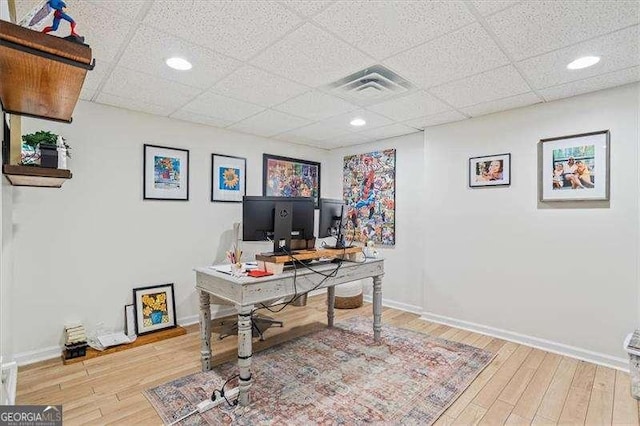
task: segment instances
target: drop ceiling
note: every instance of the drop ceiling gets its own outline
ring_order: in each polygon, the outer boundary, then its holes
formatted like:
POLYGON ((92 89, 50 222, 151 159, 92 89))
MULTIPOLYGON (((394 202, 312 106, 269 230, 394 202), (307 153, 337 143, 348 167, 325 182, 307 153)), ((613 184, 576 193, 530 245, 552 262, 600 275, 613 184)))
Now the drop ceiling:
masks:
MULTIPOLYGON (((77 31, 86 37, 97 61, 96 69, 89 73, 80 98, 99 103, 327 149, 411 133, 432 126, 640 81, 640 1, 609 1, 537 1, 481 0, 432 2, 422 1, 339 1, 67 0, 68 12, 78 23, 77 31), (393 96, 362 102, 336 92, 331 84, 375 65, 382 65, 408 82, 410 87, 393 96), (601 56, 601 61, 593 67, 572 71, 565 69, 568 62, 585 55, 601 56), (191 71, 176 71, 165 66, 165 59, 174 56, 186 58, 194 65, 191 71), (355 117, 365 118, 367 125, 356 128, 348 123, 355 117)), ((41 0, 15 0, 19 20, 41 0)), ((67 36, 69 26, 63 20, 56 35, 67 36)))

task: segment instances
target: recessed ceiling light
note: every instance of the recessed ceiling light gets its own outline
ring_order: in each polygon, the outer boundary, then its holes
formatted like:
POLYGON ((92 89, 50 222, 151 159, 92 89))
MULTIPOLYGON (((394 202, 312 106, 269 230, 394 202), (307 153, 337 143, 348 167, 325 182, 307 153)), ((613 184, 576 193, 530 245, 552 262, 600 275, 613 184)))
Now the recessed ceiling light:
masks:
POLYGON ((366 124, 366 122, 364 119, 360 118, 355 118, 349 123, 353 126, 358 126, 356 127, 362 126, 366 124))
POLYGON ((192 68, 192 64, 188 61, 185 59, 178 57, 173 57, 166 60, 166 65, 174 69, 179 70, 189 70, 192 68))
POLYGON ((600 57, 594 56, 586 56, 577 59, 567 65, 567 68, 571 70, 576 70, 586 68, 594 65, 600 61, 600 57))

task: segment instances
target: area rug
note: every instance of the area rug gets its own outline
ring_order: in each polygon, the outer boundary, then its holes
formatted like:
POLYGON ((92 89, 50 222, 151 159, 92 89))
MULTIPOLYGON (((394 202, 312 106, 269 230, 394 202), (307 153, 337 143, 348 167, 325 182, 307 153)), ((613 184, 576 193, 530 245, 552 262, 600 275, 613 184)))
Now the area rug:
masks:
MULTIPOLYGON (((306 336, 298 338, 254 354, 252 364, 253 384, 251 390, 251 405, 245 408, 231 407, 225 403, 207 412, 194 415, 180 422, 181 425, 218 425, 223 424, 256 425, 362 424, 366 423, 415 424, 431 424, 445 411, 493 358, 493 354, 478 348, 383 324, 381 342, 373 343, 372 318, 356 317, 306 336)), ((167 425, 195 409, 198 403, 210 397, 213 390, 220 388, 225 381, 237 373, 237 362, 230 362, 207 372, 190 375, 145 391, 146 396, 167 425)))

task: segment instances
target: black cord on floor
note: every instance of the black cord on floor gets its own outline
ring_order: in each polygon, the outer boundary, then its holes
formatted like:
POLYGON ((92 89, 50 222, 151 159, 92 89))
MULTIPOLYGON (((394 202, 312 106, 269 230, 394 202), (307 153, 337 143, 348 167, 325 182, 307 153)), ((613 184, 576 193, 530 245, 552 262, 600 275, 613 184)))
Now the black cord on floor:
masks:
POLYGON ((228 404, 229 406, 233 406, 237 405, 237 400, 233 403, 230 402, 225 395, 224 390, 224 389, 229 382, 234 379, 239 378, 239 374, 237 374, 227 379, 227 380, 222 386, 220 389, 215 389, 212 393, 211 400, 215 402, 216 398, 215 392, 217 391, 219 392, 221 397, 223 397, 228 404))

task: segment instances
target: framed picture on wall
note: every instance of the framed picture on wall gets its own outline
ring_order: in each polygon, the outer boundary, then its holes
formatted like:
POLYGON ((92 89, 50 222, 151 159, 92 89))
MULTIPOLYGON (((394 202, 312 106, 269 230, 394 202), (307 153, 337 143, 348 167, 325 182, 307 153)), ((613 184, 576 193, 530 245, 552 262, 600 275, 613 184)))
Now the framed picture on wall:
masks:
POLYGON ((189 197, 189 151, 185 149, 167 147, 145 144, 144 149, 143 184, 143 199, 148 200, 170 200, 187 201, 189 197))
POLYGON ((569 201, 609 200, 610 178, 610 157, 609 153, 610 135, 608 130, 544 139, 538 143, 538 180, 539 200, 543 202, 569 201))
POLYGON ((278 156, 267 154, 263 154, 263 196, 307 197, 313 197, 317 209, 320 193, 321 164, 317 162, 278 156))
POLYGON ((493 155, 478 157, 473 157, 469 159, 469 186, 472 188, 484 187, 507 186, 511 183, 510 177, 511 167, 510 163, 511 157, 511 153, 493 155))
POLYGON ((211 202, 242 202, 242 198, 246 192, 246 158, 230 156, 217 154, 211 154, 212 167, 211 178, 211 202))
POLYGON ((136 334, 141 335, 164 329, 176 327, 175 301, 174 298, 174 288, 172 283, 166 284, 136 288, 133 291, 136 334))

